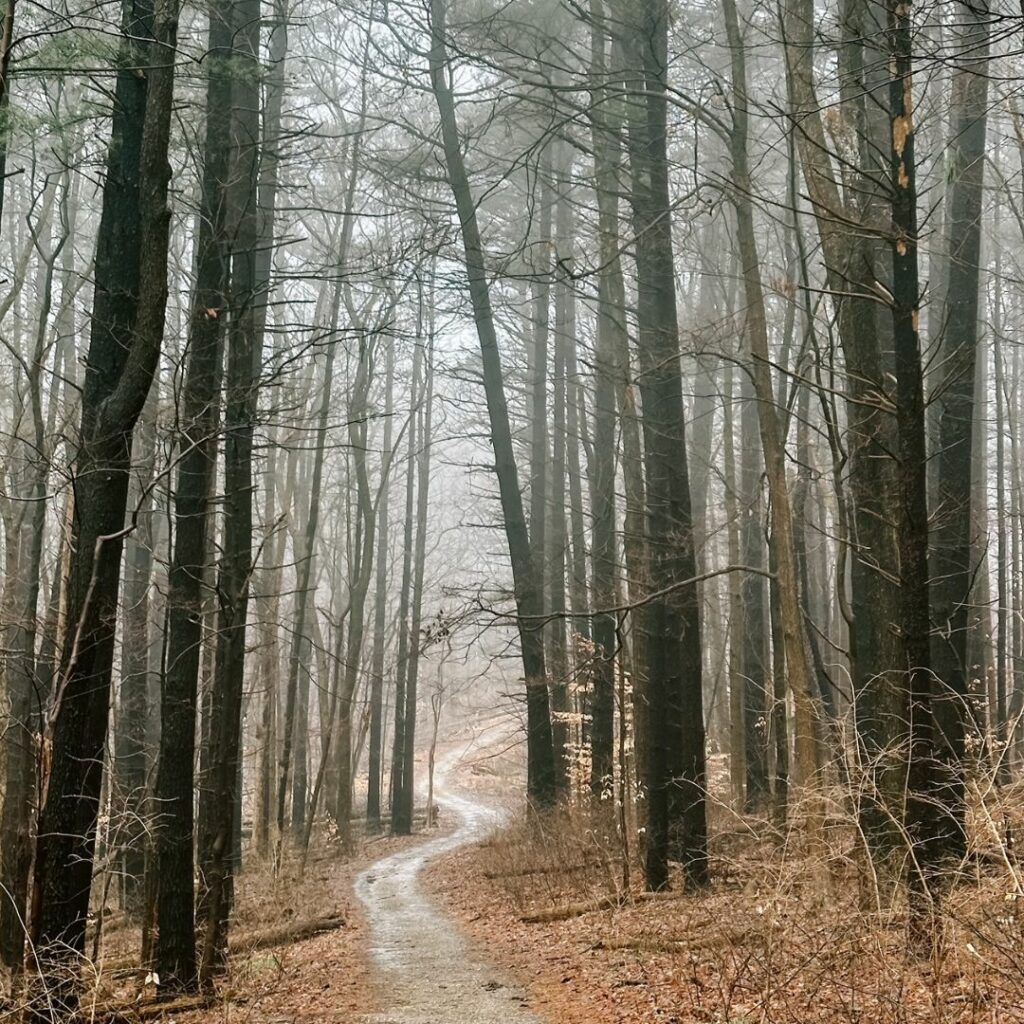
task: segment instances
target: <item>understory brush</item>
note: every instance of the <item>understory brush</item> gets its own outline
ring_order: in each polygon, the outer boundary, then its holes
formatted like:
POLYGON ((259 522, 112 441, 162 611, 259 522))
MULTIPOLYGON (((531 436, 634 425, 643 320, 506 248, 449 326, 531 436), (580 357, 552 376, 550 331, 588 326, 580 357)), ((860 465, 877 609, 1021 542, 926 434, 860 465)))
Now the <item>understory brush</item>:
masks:
MULTIPOLYGON (((969 809, 969 853, 941 896, 928 949, 908 943, 907 906, 899 878, 906 865, 879 870, 871 864, 841 793, 831 794, 824 834, 809 843, 800 828, 800 807, 790 808, 790 831, 717 804, 712 813, 711 847, 712 883, 706 890, 686 892, 678 870, 670 894, 643 892, 642 831, 623 844, 612 813, 577 807, 514 822, 472 855, 472 870, 516 928, 516 942, 547 952, 554 969, 575 981, 562 987, 566 1001, 579 1003, 578 1019, 777 1024, 844 1022, 856 1024, 955 1024, 1024 1022, 1024 893, 1014 838, 1024 830, 1024 788, 974 789, 969 809), (605 1004, 617 1007, 611 1016, 603 1016, 605 1004)), ((578 1014, 567 1008, 558 1019, 571 1023, 578 1014)))

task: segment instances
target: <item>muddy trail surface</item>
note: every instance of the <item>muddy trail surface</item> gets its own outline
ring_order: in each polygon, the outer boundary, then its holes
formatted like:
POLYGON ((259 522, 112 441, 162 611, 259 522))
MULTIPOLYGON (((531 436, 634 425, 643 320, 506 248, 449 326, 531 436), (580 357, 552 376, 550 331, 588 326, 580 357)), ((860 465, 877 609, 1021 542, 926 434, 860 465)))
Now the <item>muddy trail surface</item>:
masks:
POLYGON ((424 892, 419 876, 427 864, 461 847, 485 839, 497 826, 502 815, 496 810, 457 788, 458 766, 497 737, 485 732, 439 761, 435 774, 435 800, 459 822, 455 831, 376 862, 357 878, 355 890, 365 907, 370 930, 370 956, 379 974, 386 1010, 365 1020, 370 1024, 544 1024, 526 1005, 525 993, 473 949, 457 925, 424 892))

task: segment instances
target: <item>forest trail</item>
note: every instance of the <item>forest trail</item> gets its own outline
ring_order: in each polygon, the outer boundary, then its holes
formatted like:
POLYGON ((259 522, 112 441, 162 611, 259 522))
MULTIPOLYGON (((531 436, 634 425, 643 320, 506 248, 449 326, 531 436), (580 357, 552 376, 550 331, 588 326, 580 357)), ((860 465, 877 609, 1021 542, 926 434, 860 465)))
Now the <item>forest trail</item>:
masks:
POLYGON ((473 949, 457 925, 424 892, 419 877, 425 865, 457 849, 487 837, 500 822, 500 812, 465 795, 453 792, 452 775, 469 754, 496 738, 489 729, 439 761, 435 774, 435 800, 459 819, 457 830, 378 861, 358 876, 354 890, 365 906, 370 930, 370 955, 390 1004, 384 1012, 365 1018, 368 1024, 540 1024, 542 1020, 525 1007, 526 994, 473 949))

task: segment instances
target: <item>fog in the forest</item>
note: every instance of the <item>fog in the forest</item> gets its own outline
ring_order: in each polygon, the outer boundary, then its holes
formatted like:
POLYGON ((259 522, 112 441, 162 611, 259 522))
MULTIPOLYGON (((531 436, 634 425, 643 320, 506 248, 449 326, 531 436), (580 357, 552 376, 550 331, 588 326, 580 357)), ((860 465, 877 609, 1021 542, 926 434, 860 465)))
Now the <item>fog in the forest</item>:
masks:
POLYGON ((987 0, 206 0, 0 1, 0 1021, 189 1019, 440 1021, 515 1024, 584 1021, 1024 1021, 1021 763, 1024 759, 1024 349, 1024 137, 1020 9, 987 0))

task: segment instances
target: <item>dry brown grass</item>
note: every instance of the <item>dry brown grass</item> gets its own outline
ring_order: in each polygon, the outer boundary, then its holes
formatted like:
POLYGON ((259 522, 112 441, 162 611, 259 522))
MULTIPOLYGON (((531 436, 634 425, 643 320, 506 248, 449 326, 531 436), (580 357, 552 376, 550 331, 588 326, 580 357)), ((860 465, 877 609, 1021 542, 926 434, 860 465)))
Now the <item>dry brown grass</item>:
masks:
POLYGON ((663 900, 637 899, 642 878, 634 849, 626 890, 621 846, 611 822, 574 809, 542 822, 516 821, 486 845, 438 868, 433 883, 439 894, 451 889, 450 901, 491 952, 521 974, 543 1011, 563 1024, 641 1021, 730 1024, 982 1024, 1024 1023, 1024 895, 1011 837, 1024 833, 1024 790, 974 792, 971 809, 972 848, 959 878, 945 897, 931 954, 908 948, 905 903, 896 888, 875 885, 840 794, 833 794, 826 833, 813 859, 797 828, 782 834, 765 821, 737 817, 720 805, 713 810, 712 888, 663 900))

